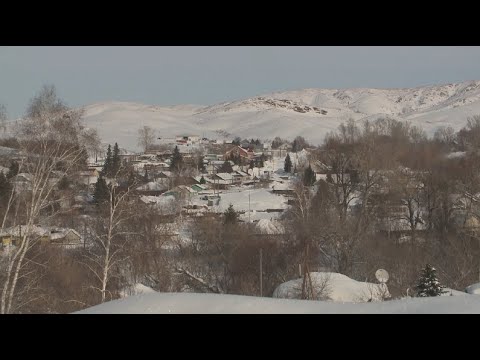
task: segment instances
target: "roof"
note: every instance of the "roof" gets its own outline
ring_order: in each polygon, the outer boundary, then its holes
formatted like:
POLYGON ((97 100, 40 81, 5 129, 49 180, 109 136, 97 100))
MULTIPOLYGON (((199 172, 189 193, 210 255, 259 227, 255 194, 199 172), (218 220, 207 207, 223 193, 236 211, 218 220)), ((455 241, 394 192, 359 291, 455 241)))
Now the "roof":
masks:
POLYGON ((233 179, 233 178, 232 174, 228 173, 216 173, 218 174, 214 174, 222 180, 227 181, 232 181, 233 179))
MULTIPOLYGON (((13 227, 7 228, 0 230, 0 236, 12 236, 19 237, 24 235, 27 231, 27 225, 18 225, 13 227)), ((42 227, 35 225, 33 225, 31 229, 30 234, 37 236, 43 236, 48 234, 48 230, 42 227)))

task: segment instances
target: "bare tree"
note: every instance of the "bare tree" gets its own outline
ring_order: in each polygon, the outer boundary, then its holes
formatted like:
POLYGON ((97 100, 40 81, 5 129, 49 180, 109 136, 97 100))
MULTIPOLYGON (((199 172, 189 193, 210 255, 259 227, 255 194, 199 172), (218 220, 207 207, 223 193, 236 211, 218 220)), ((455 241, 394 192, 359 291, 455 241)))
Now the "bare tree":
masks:
POLYGON ((4 218, 2 228, 9 222, 15 226, 20 218, 25 227, 16 246, 11 250, 7 261, 2 289, 0 309, 0 313, 9 313, 18 308, 14 303, 18 284, 20 279, 28 279, 29 272, 24 271, 31 260, 27 255, 38 241, 38 237, 34 233, 34 225, 38 223, 43 212, 52 206, 55 201, 53 195, 61 178, 54 175, 57 171, 68 174, 75 170, 84 161, 84 151, 78 140, 82 127, 80 122, 81 112, 69 110, 57 97, 53 87, 44 87, 40 93, 30 102, 26 117, 19 122, 15 130, 23 155, 22 170, 30 175, 30 183, 26 190, 20 191, 14 186, 4 218), (15 197, 16 206, 11 206, 15 197), (11 214, 13 207, 15 212, 11 214))
POLYGON ((155 130, 148 126, 143 126, 143 128, 139 129, 138 132, 138 145, 142 147, 143 147, 144 151, 147 151, 153 144, 155 140, 155 130))
POLYGON ((82 134, 82 141, 86 148, 86 149, 90 156, 95 158, 96 162, 98 158, 98 155, 100 155, 102 151, 102 144, 100 138, 96 129, 88 128, 90 129, 85 129, 85 130, 82 134))
POLYGON ((112 294, 107 288, 114 274, 115 267, 128 259, 128 254, 126 251, 126 246, 134 234, 125 226, 137 216, 137 212, 133 211, 129 199, 131 187, 121 191, 113 180, 108 187, 108 200, 100 204, 100 214, 91 225, 89 230, 90 240, 92 245, 85 253, 86 261, 83 262, 88 269, 93 273, 99 284, 100 285, 92 287, 99 291, 101 296, 101 303, 105 302, 107 291, 113 299, 112 294))

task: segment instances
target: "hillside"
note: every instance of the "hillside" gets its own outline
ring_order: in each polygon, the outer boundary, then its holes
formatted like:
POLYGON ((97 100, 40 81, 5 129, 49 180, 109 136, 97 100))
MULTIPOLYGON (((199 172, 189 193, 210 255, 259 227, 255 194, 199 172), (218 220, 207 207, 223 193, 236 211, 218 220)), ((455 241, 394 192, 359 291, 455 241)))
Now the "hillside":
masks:
POLYGON ((142 126, 147 125, 157 130, 160 137, 170 137, 180 133, 189 133, 218 138, 223 135, 231 138, 235 136, 266 139, 272 139, 276 136, 292 139, 298 135, 304 136, 307 140, 315 144, 322 143, 325 133, 336 128, 340 122, 353 118, 354 120, 373 119, 383 116, 387 116, 400 120, 407 120, 423 128, 431 135, 438 126, 452 126, 456 131, 464 126, 468 117, 480 113, 480 81, 471 81, 461 83, 420 87, 408 89, 307 89, 274 93, 258 96, 243 100, 218 104, 210 106, 186 105, 163 107, 124 102, 114 102, 93 104, 85 107, 85 119, 87 126, 97 128, 105 143, 119 142, 124 147, 133 150, 137 149, 136 132, 142 126))

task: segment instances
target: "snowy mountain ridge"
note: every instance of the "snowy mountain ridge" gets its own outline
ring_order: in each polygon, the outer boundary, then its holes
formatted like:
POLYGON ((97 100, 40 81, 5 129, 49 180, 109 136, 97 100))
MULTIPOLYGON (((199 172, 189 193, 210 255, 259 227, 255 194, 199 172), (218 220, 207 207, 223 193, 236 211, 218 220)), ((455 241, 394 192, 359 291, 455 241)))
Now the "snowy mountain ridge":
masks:
POLYGON ((465 126, 467 118, 480 113, 480 81, 466 81, 468 82, 396 89, 355 88, 349 89, 307 89, 277 92, 256 96, 246 99, 207 106, 192 105, 159 106, 125 102, 104 102, 86 106, 84 118, 87 126, 97 128, 100 135, 106 143, 118 142, 128 149, 138 149, 136 135, 139 127, 146 125, 155 129, 160 137, 171 137, 181 133, 189 133, 214 138, 239 136, 245 138, 273 139, 276 135, 290 140, 299 134, 314 144, 321 143, 326 133, 337 128, 340 123, 351 118, 357 121, 387 116, 399 120, 405 120, 424 129, 431 135, 439 126, 452 126, 456 131, 465 126))

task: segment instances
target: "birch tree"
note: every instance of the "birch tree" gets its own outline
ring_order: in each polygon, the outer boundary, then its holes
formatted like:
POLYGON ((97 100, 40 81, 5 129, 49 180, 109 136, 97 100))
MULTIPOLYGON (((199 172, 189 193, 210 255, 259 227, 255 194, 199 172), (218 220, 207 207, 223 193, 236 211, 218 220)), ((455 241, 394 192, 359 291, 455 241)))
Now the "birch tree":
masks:
POLYGON ((20 306, 25 304, 27 299, 18 297, 17 293, 25 293, 26 288, 18 292, 18 287, 22 282, 31 288, 28 281, 32 271, 26 270, 33 260, 29 258, 29 253, 38 242, 39 236, 34 233, 35 224, 39 223, 42 213, 54 203, 60 201, 54 199, 54 193, 61 178, 54 175, 58 171, 66 175, 77 170, 84 158, 84 152, 78 136, 83 129, 80 120, 82 115, 80 111, 71 110, 57 97, 54 86, 47 86, 42 89, 39 94, 32 99, 26 113, 25 117, 16 124, 15 133, 19 143, 22 156, 20 171, 28 174, 30 180, 26 189, 18 189, 13 185, 2 223, 2 231, 8 225, 24 225, 24 230, 17 238, 17 244, 10 248, 4 268, 0 305, 0 313, 10 313, 19 310, 20 306))
POLYGON ((96 220, 89 228, 91 247, 84 253, 85 261, 82 262, 93 274, 97 280, 97 285, 92 285, 92 288, 100 292, 101 300, 101 304, 107 300, 107 293, 109 296, 109 300, 113 299, 113 294, 108 288, 112 279, 118 275, 118 265, 125 262, 129 257, 127 247, 129 241, 135 233, 128 230, 128 223, 134 220, 138 213, 132 209, 129 199, 130 191, 135 185, 122 190, 113 179, 108 188, 108 196, 106 200, 99 204, 99 215, 96 220))

